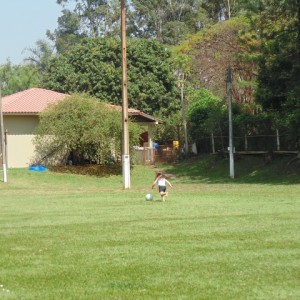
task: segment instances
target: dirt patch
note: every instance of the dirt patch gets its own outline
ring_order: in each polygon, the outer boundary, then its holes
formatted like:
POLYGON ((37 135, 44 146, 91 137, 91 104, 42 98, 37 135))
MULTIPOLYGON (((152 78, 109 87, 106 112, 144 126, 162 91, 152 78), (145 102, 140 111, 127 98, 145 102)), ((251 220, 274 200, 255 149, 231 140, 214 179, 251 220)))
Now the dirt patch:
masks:
POLYGON ((121 164, 116 163, 118 164, 108 165, 75 165, 57 166, 53 166, 49 168, 52 172, 63 173, 73 174, 86 175, 104 177, 108 177, 112 175, 118 175, 122 174, 122 169, 121 164))
POLYGON ((178 177, 173 174, 169 173, 165 173, 164 170, 162 170, 154 166, 152 166, 152 168, 155 173, 155 174, 159 173, 159 172, 164 174, 167 179, 175 179, 178 177))

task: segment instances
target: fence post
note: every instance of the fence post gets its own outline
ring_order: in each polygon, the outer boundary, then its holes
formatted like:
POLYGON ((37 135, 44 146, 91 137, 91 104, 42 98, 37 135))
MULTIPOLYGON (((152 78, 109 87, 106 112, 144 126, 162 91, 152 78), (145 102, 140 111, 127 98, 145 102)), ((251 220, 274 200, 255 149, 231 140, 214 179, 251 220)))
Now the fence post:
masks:
POLYGON ((248 146, 247 135, 246 133, 244 137, 245 139, 245 151, 248 151, 248 146))
POLYGON ((213 132, 211 132, 211 137, 212 149, 212 153, 215 153, 215 149, 214 136, 213 132))
POLYGON ((279 131, 280 130, 276 129, 277 144, 277 151, 280 151, 280 140, 279 131))

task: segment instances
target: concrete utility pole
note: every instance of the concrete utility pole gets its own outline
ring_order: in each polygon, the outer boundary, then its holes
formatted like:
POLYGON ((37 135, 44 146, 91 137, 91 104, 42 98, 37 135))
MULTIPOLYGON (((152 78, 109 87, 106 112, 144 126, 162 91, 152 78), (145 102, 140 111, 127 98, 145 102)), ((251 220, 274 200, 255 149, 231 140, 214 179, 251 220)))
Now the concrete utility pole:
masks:
POLYGON ((230 66, 228 67, 227 82, 228 102, 229 125, 229 148, 230 168, 230 177, 233 178, 234 178, 234 157, 233 138, 232 119, 232 71, 230 66))
POLYGON ((129 145, 129 141, 128 118, 128 106, 127 83, 127 69, 126 46, 126 11, 125 0, 121 0, 121 33, 122 55, 122 104, 123 102, 122 109, 122 122, 123 126, 122 143, 122 163, 123 185, 123 189, 130 189, 130 164, 129 145))
POLYGON ((1 147, 2 157, 3 175, 3 182, 6 183, 7 181, 7 173, 6 156, 5 138, 4 128, 3 115, 2 102, 1 85, 0 87, 0 118, 1 136, 1 147))
POLYGON ((186 156, 188 153, 188 141, 187 126, 186 115, 185 111, 184 94, 184 73, 182 73, 181 76, 182 77, 181 80, 180 85, 179 83, 181 94, 181 109, 182 119, 184 131, 184 140, 185 142, 184 149, 186 156))

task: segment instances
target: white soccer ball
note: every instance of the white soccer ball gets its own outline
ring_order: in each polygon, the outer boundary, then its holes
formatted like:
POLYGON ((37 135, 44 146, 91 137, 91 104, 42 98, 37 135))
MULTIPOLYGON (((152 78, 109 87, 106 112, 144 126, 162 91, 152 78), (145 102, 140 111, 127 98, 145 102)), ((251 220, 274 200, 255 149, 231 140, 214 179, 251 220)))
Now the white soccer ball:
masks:
POLYGON ((154 199, 153 198, 152 194, 148 193, 150 194, 146 194, 146 200, 150 201, 154 199))

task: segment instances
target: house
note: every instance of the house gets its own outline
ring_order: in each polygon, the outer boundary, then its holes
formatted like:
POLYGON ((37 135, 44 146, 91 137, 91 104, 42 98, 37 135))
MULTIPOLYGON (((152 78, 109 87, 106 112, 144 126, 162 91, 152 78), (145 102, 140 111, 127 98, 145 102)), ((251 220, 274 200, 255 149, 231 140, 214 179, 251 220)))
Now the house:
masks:
MULTIPOLYGON (((39 115, 48 105, 62 100, 69 95, 45 89, 37 88, 32 88, 2 98, 3 125, 4 124, 7 165, 8 168, 19 168, 28 167, 34 157, 35 148, 33 144, 34 132, 39 123, 39 115)), ((128 109, 128 114, 130 118, 147 128, 147 139, 144 145, 149 149, 153 149, 152 132, 155 124, 162 123, 162 121, 135 109, 128 109)), ((146 160, 151 162, 153 159, 152 151, 150 151, 150 155, 146 160)), ((123 107, 111 105, 112 107, 121 111, 123 107)), ((140 160, 144 162, 145 158, 140 160)))

